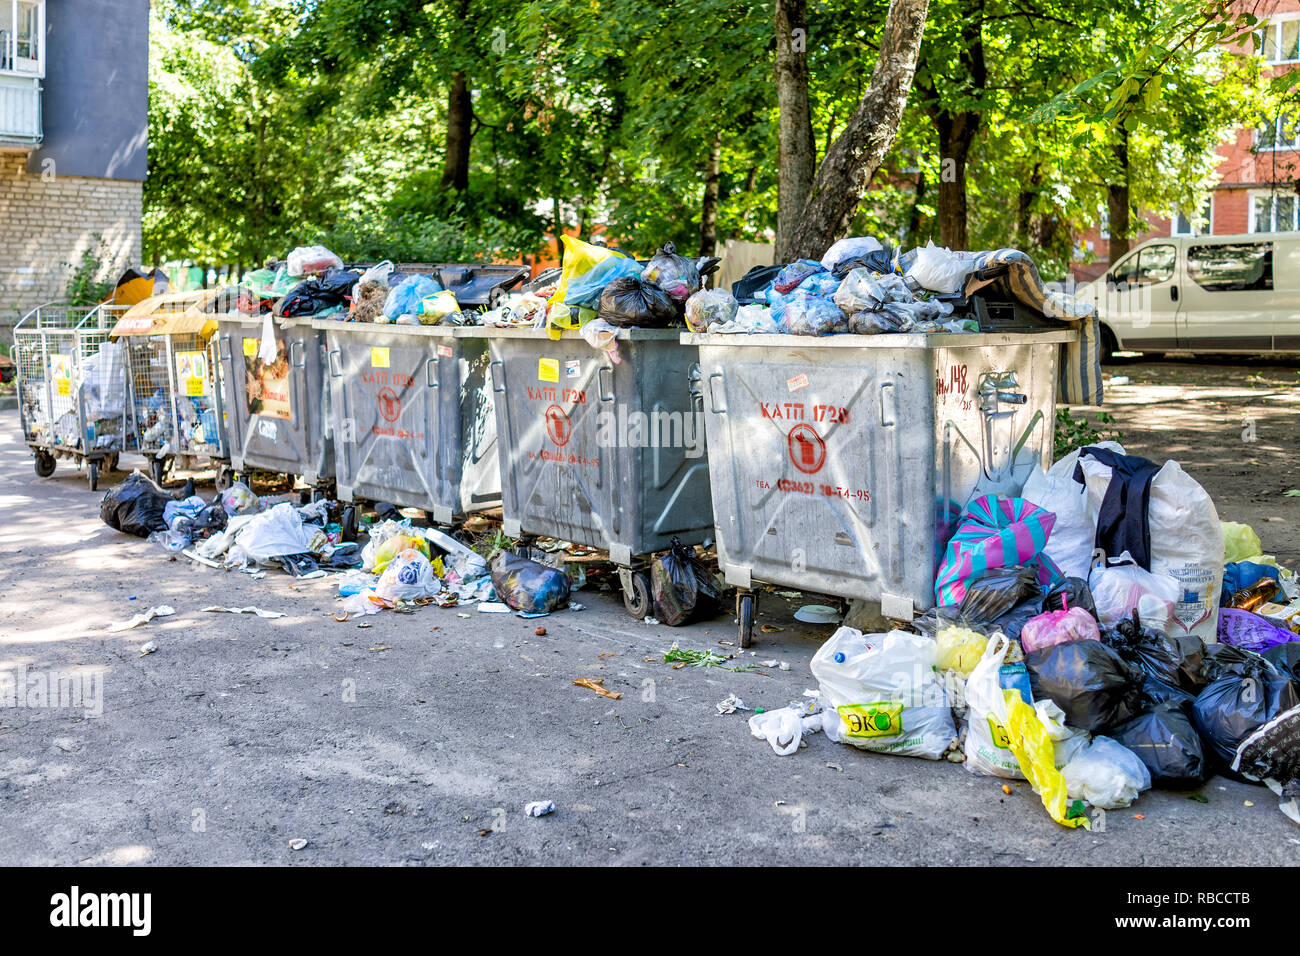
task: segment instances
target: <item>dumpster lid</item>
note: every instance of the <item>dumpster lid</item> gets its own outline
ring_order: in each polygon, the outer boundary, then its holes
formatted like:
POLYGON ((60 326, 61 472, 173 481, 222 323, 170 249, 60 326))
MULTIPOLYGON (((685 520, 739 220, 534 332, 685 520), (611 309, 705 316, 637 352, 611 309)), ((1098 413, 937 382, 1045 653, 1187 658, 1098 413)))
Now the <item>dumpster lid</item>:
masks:
POLYGON ((198 334, 208 338, 216 328, 215 316, 201 310, 216 294, 216 290, 198 290, 189 292, 174 292, 148 298, 131 307, 118 321, 110 334, 114 338, 122 336, 169 334, 198 334))

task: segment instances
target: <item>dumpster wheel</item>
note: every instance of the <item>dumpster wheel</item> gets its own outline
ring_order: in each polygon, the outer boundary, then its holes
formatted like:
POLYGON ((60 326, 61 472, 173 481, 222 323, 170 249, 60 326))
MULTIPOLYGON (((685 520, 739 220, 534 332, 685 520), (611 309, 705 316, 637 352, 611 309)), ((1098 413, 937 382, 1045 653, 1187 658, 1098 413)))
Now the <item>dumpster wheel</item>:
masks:
POLYGON ((738 591, 736 598, 736 616, 739 644, 741 648, 749 648, 753 642, 753 633, 756 609, 756 594, 751 591, 738 591))
POLYGON ((56 461, 53 455, 44 450, 37 450, 35 454, 35 471, 38 477, 43 478, 48 478, 54 474, 56 466, 56 461))
POLYGON ((221 465, 218 469, 215 476, 214 484, 218 491, 223 491, 229 488, 233 485, 235 478, 234 471, 232 467, 228 465, 221 465))
POLYGON ((626 577, 623 592, 623 597, 626 611, 631 617, 641 620, 650 615, 652 611, 652 603, 649 571, 643 570, 631 571, 626 577))
POLYGON ((166 466, 166 461, 159 458, 150 458, 150 473, 153 480, 159 487, 162 487, 163 483, 166 466))
POLYGON ((87 471, 88 485, 91 492, 97 491, 99 475, 99 467, 98 463, 94 461, 89 461, 87 471))

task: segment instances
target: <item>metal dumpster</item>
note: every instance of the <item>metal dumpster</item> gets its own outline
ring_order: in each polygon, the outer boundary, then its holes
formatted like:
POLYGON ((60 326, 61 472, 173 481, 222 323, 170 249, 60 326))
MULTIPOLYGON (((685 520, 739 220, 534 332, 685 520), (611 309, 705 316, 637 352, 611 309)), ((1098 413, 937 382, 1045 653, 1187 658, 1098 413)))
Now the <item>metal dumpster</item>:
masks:
MULTIPOLYGON (((315 329, 325 335, 335 442, 335 464, 339 498, 346 501, 385 501, 400 507, 422 508, 437 522, 448 525, 471 513, 498 506, 502 500, 493 395, 487 384, 487 344, 475 328, 362 323, 323 319, 312 322, 315 329)), ((356 520, 345 513, 345 525, 356 520)))
POLYGON ((616 364, 573 331, 552 340, 544 330, 482 328, 475 333, 488 337, 501 458, 504 531, 510 536, 547 536, 606 550, 620 569, 627 612, 640 619, 651 612, 646 556, 670 547, 673 536, 688 544, 704 543, 714 534, 709 477, 697 390, 691 386, 698 350, 680 344, 678 331, 623 329, 616 336, 621 361, 616 364))
POLYGON ((1032 333, 908 334, 826 336, 682 334, 682 342, 699 347, 719 562, 728 583, 741 589, 737 607, 742 647, 751 642, 756 581, 880 603, 884 616, 906 620, 934 604, 934 576, 957 518, 970 499, 985 493, 1016 494, 1033 466, 1051 464, 1059 344, 1075 340, 1076 331, 1032 333))
POLYGON ((277 352, 274 361, 264 363, 259 357, 264 317, 229 312, 216 315, 218 355, 222 367, 232 469, 238 474, 253 469, 299 477, 307 485, 322 489, 334 480, 334 451, 328 382, 324 372, 325 333, 312 327, 312 318, 272 318, 277 352))
POLYGON ((101 471, 115 469, 119 454, 129 448, 129 421, 123 352, 109 341, 110 329, 127 307, 94 306, 85 308, 47 303, 26 314, 15 326, 13 356, 16 361, 20 420, 24 441, 34 454, 36 474, 43 478, 53 475, 58 457, 72 458, 80 468, 85 463, 90 491, 95 491, 101 471))
POLYGON ((143 301, 127 310, 112 329, 112 337, 125 348, 127 388, 134 439, 130 447, 147 456, 154 481, 162 483, 166 469, 179 460, 192 467, 200 458, 210 460, 220 471, 228 459, 224 410, 210 342, 216 323, 200 309, 212 295, 206 291, 163 294, 143 301))

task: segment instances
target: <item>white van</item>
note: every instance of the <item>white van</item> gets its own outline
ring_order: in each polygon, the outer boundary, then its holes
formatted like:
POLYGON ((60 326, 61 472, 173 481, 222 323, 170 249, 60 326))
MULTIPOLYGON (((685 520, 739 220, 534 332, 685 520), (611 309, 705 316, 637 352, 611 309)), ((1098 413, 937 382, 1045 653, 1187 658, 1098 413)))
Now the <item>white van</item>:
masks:
POLYGON ((1162 352, 1172 350, 1212 353, 1300 352, 1300 232, 1217 236, 1180 236, 1148 240, 1129 252, 1098 279, 1079 288, 1076 294, 1097 306, 1100 319, 1104 361, 1115 351, 1162 352))

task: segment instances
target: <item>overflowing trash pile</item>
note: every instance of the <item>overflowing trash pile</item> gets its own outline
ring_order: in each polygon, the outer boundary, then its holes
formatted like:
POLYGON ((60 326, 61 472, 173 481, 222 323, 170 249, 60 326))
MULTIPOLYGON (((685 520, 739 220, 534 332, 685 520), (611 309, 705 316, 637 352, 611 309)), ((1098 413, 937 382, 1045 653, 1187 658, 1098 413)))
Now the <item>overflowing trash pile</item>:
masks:
POLYGON ((815 654, 810 668, 820 687, 787 708, 754 714, 749 730, 783 756, 797 752, 803 735, 823 731, 832 739, 869 752, 962 762, 970 773, 1028 782, 1054 821, 1066 827, 1090 827, 1092 812, 1130 806, 1147 788, 1196 788, 1215 772, 1266 785, 1278 795, 1282 812, 1300 825, 1300 579, 1267 555, 1251 527, 1219 520, 1212 499, 1174 460, 1158 465, 1109 442, 1077 450, 1028 480, 1020 498, 983 496, 966 507, 935 578, 936 607, 913 622, 914 629, 871 634, 842 626, 815 654))

